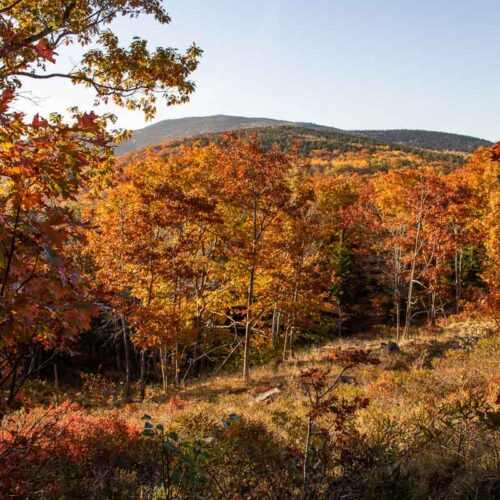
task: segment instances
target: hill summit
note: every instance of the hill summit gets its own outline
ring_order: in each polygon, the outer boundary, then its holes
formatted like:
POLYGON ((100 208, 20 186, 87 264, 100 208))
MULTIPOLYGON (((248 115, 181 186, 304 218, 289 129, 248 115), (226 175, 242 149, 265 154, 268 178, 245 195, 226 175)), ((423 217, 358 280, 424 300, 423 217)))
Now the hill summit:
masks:
POLYGON ((381 143, 398 144, 438 151, 451 151, 469 153, 481 146, 489 146, 493 144, 489 141, 469 136, 440 132, 420 130, 354 130, 348 131, 312 123, 296 122, 258 117, 246 117, 222 115, 204 116, 164 120, 133 132, 131 139, 119 145, 117 149, 117 154, 122 154, 171 140, 177 140, 207 134, 211 134, 242 129, 250 129, 287 126, 327 131, 340 131, 350 135, 367 137, 381 143))

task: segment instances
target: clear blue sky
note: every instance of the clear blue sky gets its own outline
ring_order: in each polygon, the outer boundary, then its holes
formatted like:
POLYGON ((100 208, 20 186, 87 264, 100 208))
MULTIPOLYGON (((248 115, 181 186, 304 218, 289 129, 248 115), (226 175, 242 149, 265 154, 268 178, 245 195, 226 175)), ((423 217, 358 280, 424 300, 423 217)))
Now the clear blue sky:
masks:
MULTIPOLYGON (((120 21, 115 27, 125 42, 133 35, 145 36, 153 46, 172 46, 182 49, 194 41, 205 50, 199 69, 193 76, 198 86, 190 104, 169 108, 161 106, 155 121, 167 118, 221 114, 270 117, 298 121, 308 121, 347 129, 418 128, 468 134, 494 140, 500 140, 500 0, 307 0, 254 0, 250 2, 238 0, 170 0, 165 3, 173 22, 162 28, 146 18, 136 21, 120 21)), ((35 94, 45 98, 38 111, 61 110, 78 101, 82 108, 91 106, 92 100, 86 91, 66 83, 38 82, 29 85, 35 94)), ((119 116, 119 126, 140 129, 144 124, 141 114, 114 110, 119 116)), ((25 103, 22 108, 33 111, 32 105, 25 103)), ((70 62, 70 52, 60 56, 70 62)))

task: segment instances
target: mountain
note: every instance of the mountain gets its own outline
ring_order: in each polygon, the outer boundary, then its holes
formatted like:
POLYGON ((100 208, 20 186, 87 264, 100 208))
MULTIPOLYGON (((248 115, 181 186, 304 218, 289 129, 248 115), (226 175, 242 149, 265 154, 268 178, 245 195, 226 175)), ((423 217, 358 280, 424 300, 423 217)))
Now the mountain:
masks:
POLYGON ((216 133, 246 128, 257 128, 292 124, 289 122, 264 118, 250 118, 221 115, 204 117, 192 117, 186 118, 165 120, 138 130, 134 131, 131 139, 121 144, 117 149, 117 153, 121 154, 164 142, 170 140, 182 139, 205 134, 216 133))
MULTIPOLYGON (((309 159, 312 170, 330 174, 347 172, 365 175, 371 175, 383 171, 426 165, 442 171, 449 171, 454 169, 466 160, 466 155, 460 152, 436 151, 408 146, 403 144, 388 144, 363 136, 325 127, 312 127, 307 125, 293 124, 289 125, 278 125, 250 128, 251 132, 256 134, 259 142, 266 149, 277 143, 284 151, 290 151, 294 144, 300 144, 300 155, 309 159)), ((138 160, 143 160, 151 150, 155 155, 166 158, 174 154, 180 146, 196 142, 206 145, 211 142, 220 142, 222 133, 218 132, 198 135, 181 139, 171 140, 129 152, 120 156, 119 160, 122 165, 138 160)))
POLYGON ((452 151, 466 153, 470 153, 480 146, 488 146, 493 143, 482 139, 455 134, 417 130, 377 130, 345 131, 335 128, 310 123, 294 122, 264 118, 252 118, 222 115, 195 117, 165 120, 133 132, 131 139, 120 144, 116 150, 119 155, 168 141, 241 129, 255 129, 284 126, 328 132, 339 132, 353 136, 369 138, 380 143, 398 144, 438 151, 452 151))

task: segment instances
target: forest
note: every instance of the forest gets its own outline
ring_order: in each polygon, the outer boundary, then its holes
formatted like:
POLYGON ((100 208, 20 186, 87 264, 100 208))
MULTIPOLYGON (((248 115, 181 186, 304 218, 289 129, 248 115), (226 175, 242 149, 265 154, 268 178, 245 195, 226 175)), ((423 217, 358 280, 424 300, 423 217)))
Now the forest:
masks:
POLYGON ((27 80, 59 78, 92 90, 97 103, 138 110, 151 120, 159 104, 177 105, 188 101, 196 86, 190 79, 203 53, 200 47, 151 49, 138 37, 123 49, 111 27, 114 19, 147 14, 163 25, 171 21, 160 1, 131 0, 23 1, 0 1, 0 456, 0 498, 328 498, 499 498, 500 482, 500 143, 468 153, 395 145, 349 133, 283 126, 210 134, 160 144, 116 157, 116 145, 131 135, 114 127, 114 115, 72 108, 67 115, 29 116, 16 108, 27 80), (58 53, 73 44, 84 50, 80 63, 69 71, 58 67, 58 53))

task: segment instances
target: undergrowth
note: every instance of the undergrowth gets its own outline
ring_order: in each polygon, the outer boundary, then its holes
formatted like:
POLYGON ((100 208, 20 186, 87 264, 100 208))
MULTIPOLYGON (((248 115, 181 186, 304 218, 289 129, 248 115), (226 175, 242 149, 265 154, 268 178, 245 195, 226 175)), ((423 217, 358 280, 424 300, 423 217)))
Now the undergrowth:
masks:
POLYGON ((286 364, 255 369, 251 382, 245 383, 235 376, 222 376, 192 384, 163 399, 153 390, 146 402, 122 404, 109 392, 109 385, 85 378, 85 388, 78 393, 58 395, 81 402, 47 403, 49 390, 43 383, 42 401, 26 401, 26 408, 5 418, 0 427, 0 490, 5 498, 364 498, 447 498, 499 498, 500 489, 500 339, 485 332, 472 341, 466 333, 450 329, 438 335, 423 335, 399 345, 399 350, 391 353, 377 340, 339 341, 337 345, 308 350, 286 364), (353 352, 366 353, 366 360, 353 362, 353 352), (270 397, 257 397, 275 388, 270 397), (345 365, 345 353, 351 362, 345 365))

